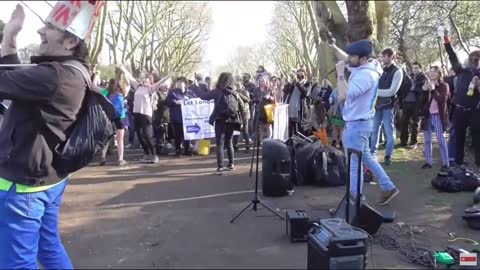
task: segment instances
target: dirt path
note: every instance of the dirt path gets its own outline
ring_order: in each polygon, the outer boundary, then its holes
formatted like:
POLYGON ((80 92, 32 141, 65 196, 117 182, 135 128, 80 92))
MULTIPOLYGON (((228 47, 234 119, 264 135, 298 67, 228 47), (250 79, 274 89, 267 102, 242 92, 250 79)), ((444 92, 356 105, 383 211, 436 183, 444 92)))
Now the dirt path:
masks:
MULTIPOLYGON (((250 210, 233 225, 228 221, 252 199, 253 180, 248 175, 250 156, 240 153, 236 171, 222 176, 213 175, 214 156, 185 158, 164 158, 156 165, 143 165, 134 162, 123 168, 112 166, 101 167, 95 166, 84 169, 72 178, 66 193, 61 213, 61 230, 63 239, 76 268, 270 268, 299 269, 306 268, 307 244, 289 244, 285 234, 285 223, 262 208, 256 213, 250 210)), ((471 194, 464 193, 450 194, 440 194, 429 186, 435 171, 426 172, 419 169, 423 162, 412 157, 421 155, 418 149, 415 153, 396 151, 393 165, 386 169, 401 191, 390 207, 397 209, 397 221, 413 224, 426 224, 438 227, 444 232, 429 229, 424 233, 431 239, 432 249, 443 248, 448 245, 446 232, 455 232, 458 237, 474 238, 475 233, 467 228, 459 216, 471 201, 471 194)), ((268 204, 280 210, 291 209, 305 209, 312 218, 328 217, 327 209, 337 206, 345 188, 298 187, 293 197, 265 198, 268 204)), ((373 256, 376 269, 416 268, 401 260, 396 252, 386 251, 378 245, 373 246, 373 256)), ((369 201, 375 201, 378 187, 374 185, 366 185, 369 201)), ((129 151, 128 159, 135 158, 137 153, 129 151)))

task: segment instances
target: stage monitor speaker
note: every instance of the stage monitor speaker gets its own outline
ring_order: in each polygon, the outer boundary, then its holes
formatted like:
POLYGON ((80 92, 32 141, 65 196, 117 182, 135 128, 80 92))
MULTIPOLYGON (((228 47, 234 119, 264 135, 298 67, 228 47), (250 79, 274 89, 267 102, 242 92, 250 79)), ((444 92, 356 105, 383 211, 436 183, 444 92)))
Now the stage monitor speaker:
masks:
POLYGON ((337 208, 334 217, 344 219, 351 225, 362 229, 372 235, 378 232, 381 226, 384 221, 384 218, 382 214, 371 206, 365 201, 361 199, 359 208, 356 207, 356 203, 354 198, 350 196, 349 213, 349 219, 347 221, 346 213, 346 197, 344 197, 337 208))
POLYGON ((347 175, 346 193, 335 212, 334 217, 344 219, 345 221, 353 226, 360 228, 372 235, 378 231, 384 220, 383 215, 368 204, 363 197, 361 187, 362 161, 363 155, 362 151, 347 148, 347 159, 349 171, 347 175), (352 154, 357 156, 357 182, 355 194, 351 194, 350 188, 351 178, 350 171, 352 158, 352 154))
POLYGON ((281 140, 265 139, 262 145, 262 192, 264 196, 282 196, 287 195, 288 191, 294 188, 293 184, 291 181, 291 176, 290 172, 291 168, 290 152, 287 145, 285 145, 281 140))

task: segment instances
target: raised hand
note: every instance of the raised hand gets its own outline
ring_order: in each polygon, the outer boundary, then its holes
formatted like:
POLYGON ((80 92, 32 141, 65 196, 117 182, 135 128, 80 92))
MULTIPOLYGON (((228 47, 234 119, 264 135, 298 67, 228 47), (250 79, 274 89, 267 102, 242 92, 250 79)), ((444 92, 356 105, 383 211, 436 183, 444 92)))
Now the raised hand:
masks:
POLYGON ((20 4, 17 4, 17 5, 14 11, 12 12, 10 20, 4 25, 3 30, 3 34, 4 38, 15 38, 23 27, 25 18, 25 14, 23 8, 20 4))
POLYGON ((336 65, 336 69, 337 75, 344 75, 344 73, 346 65, 345 61, 339 61, 336 65))

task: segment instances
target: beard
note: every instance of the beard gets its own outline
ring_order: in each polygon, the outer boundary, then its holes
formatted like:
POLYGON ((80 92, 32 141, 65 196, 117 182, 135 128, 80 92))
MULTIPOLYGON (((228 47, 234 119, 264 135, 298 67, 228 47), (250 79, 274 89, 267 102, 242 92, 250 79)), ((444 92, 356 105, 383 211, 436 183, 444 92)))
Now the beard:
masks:
POLYGON ((360 63, 354 63, 350 62, 349 64, 348 62, 348 66, 354 68, 361 66, 360 65, 360 63))

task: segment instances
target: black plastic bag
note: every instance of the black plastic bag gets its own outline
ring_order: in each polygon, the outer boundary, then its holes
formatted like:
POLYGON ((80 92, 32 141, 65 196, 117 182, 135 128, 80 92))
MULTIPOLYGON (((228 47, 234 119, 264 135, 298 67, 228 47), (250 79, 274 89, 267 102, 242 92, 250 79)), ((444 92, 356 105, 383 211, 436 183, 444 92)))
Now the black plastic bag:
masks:
POLYGON ((314 177, 313 179, 314 183, 323 186, 340 186, 345 185, 347 177, 347 170, 345 154, 341 151, 333 147, 326 146, 326 147, 317 148, 315 153, 314 160, 313 168, 314 172, 314 177))
POLYGON ((317 149, 322 148, 323 146, 321 140, 313 143, 307 143, 301 146, 296 152, 296 157, 295 155, 297 170, 302 180, 302 184, 312 184, 315 176, 314 163, 315 156, 317 149))
POLYGON ((72 125, 67 132, 67 139, 65 143, 57 147, 53 162, 53 166, 57 171, 60 176, 65 177, 72 173, 77 171, 88 165, 93 159, 97 151, 101 150, 109 140, 115 134, 115 128, 113 123, 110 118, 113 108, 112 104, 104 97, 100 94, 89 90, 86 93, 84 102, 76 120, 72 125))

